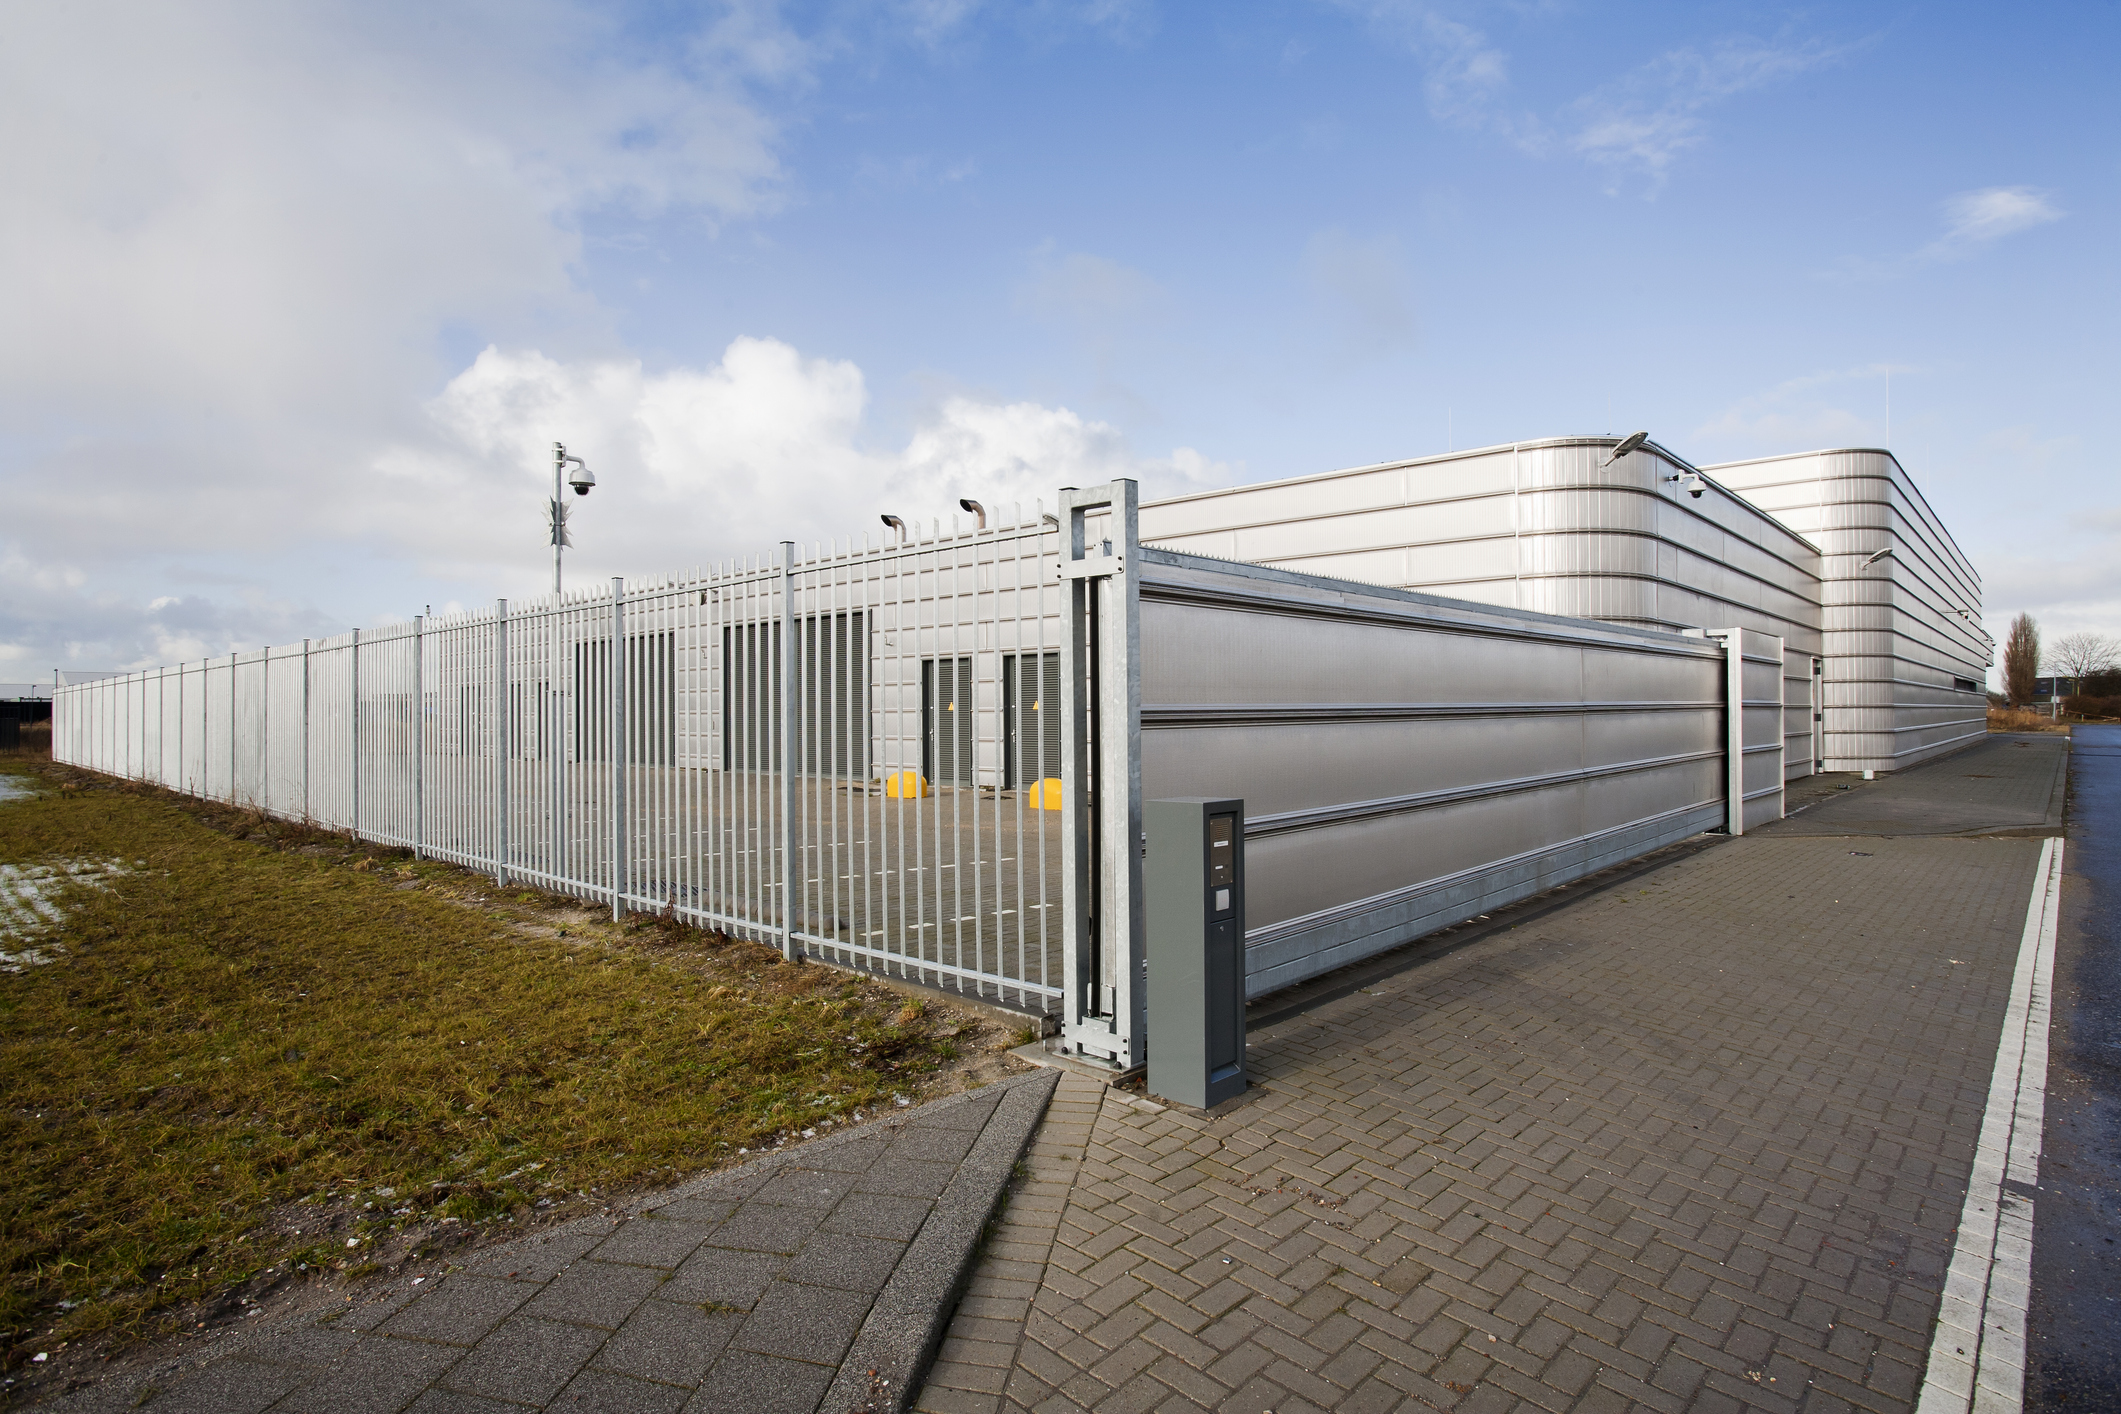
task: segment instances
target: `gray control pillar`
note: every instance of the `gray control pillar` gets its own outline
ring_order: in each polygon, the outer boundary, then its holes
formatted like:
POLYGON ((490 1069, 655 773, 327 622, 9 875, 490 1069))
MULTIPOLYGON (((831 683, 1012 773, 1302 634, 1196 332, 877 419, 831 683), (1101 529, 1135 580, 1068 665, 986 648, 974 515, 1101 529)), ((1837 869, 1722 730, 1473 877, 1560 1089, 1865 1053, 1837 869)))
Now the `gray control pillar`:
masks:
POLYGON ((1190 798, 1147 801, 1144 816, 1147 850, 1145 874, 1149 1093, 1181 1104, 1205 1109, 1246 1092, 1243 801, 1190 798))

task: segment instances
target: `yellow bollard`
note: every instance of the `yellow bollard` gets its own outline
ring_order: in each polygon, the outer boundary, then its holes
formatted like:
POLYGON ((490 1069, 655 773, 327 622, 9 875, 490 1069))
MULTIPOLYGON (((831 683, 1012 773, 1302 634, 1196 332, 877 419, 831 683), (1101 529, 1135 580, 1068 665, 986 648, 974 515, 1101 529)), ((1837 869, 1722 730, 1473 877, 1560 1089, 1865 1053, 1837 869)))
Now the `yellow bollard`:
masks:
POLYGON ((917 771, 905 770, 887 774, 885 795, 889 798, 918 798, 930 795, 929 785, 917 771))
POLYGON ((1062 781, 1058 778, 1046 778, 1030 786, 1026 797, 1028 808, 1055 811, 1062 809, 1062 781))

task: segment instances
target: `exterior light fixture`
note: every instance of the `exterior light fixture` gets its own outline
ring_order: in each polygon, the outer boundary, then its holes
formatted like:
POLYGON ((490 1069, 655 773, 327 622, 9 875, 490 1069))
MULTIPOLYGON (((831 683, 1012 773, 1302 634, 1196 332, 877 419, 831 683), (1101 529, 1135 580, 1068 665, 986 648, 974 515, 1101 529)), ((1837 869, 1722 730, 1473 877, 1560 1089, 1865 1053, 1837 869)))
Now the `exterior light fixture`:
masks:
POLYGON ((1887 546, 1871 554, 1858 566, 1859 570, 1866 568, 1881 559, 1894 554, 1893 547, 1887 546))
POLYGON ((1648 439, 1647 431, 1638 431, 1628 435, 1613 447, 1599 466, 1603 468, 1641 448, 1648 439))

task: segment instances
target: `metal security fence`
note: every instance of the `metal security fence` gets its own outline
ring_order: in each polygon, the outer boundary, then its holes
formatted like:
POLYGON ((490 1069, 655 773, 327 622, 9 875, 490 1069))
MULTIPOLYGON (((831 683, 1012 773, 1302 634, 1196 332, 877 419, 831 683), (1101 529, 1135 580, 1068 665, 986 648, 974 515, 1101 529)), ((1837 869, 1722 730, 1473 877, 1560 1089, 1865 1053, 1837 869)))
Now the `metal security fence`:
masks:
POLYGON ((60 690, 54 756, 61 760, 335 830, 627 910, 648 912, 1044 1013, 1062 992, 1061 594, 1055 521, 1037 512, 980 531, 932 530, 890 545, 819 545, 693 573, 359 631, 335 638, 145 671, 60 690))

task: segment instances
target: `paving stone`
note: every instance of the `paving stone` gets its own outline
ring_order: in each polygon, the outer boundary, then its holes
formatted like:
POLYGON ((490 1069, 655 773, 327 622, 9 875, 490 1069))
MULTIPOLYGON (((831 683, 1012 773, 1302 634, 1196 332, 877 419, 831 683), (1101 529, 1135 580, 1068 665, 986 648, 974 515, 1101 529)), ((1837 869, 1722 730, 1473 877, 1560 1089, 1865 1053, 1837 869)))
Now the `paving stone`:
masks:
POLYGON ((460 1348, 373 1334, 319 1375, 274 1406, 276 1411, 299 1411, 304 1414, 396 1414, 465 1353, 460 1348))
POLYGON ((239 1358, 224 1358, 213 1362, 182 1385, 152 1399, 141 1406, 160 1414, 256 1414, 272 1406, 290 1391, 311 1378, 315 1371, 297 1364, 259 1363, 239 1358))
POLYGON ((829 1233, 814 1234, 782 1273, 787 1281, 873 1294, 881 1290, 906 1249, 902 1242, 829 1233))
POLYGON ((599 1367, 639 1378, 694 1387, 730 1341, 743 1320, 742 1312, 703 1309, 702 1305, 651 1299, 636 1310, 623 1327, 601 1347, 594 1362, 599 1367))
POLYGON ((770 1284, 753 1307, 731 1343, 737 1350, 822 1362, 834 1366, 851 1343, 871 1305, 871 1295, 777 1281, 770 1284))
POLYGON ((1474 941, 1371 968, 1359 985, 1328 976, 1260 1007, 1280 1019, 1253 1031, 1252 1069, 1264 1086, 1223 1116, 1144 1108, 1118 1092, 1062 1088, 1026 1160, 1060 1179, 1035 1228, 999 1225, 953 1321, 921 1408, 1148 1410, 1170 1400, 1217 1409, 1521 1408, 1791 1407, 1782 1385, 1874 1410, 1906 1409, 1914 1395, 1979 1127, 2038 841, 1776 837, 1769 831, 1674 857, 1474 941))
POLYGON ((521 1308, 524 1315, 612 1329, 618 1328, 643 1300, 663 1285, 667 1274, 653 1268, 609 1263, 592 1259, 574 1264, 554 1278, 521 1308))
POLYGON ((503 1322, 447 1373, 442 1382, 445 1388, 519 1403, 543 1405, 579 1371, 605 1339, 605 1333, 565 1323, 517 1315, 503 1322))
POLYGON ((549 1234, 542 1234, 513 1243, 489 1253, 477 1254, 466 1263, 466 1270, 477 1275, 506 1279, 542 1283, 602 1242, 616 1224, 602 1220, 584 1230, 575 1225, 549 1234))
POLYGON ((661 1217, 651 1214, 629 1220, 589 1254, 597 1261, 674 1269, 718 1228, 718 1224, 661 1217))
POLYGON ((814 1414, 834 1375, 833 1367, 748 1352, 731 1352, 718 1361, 711 1376, 685 1406, 685 1414, 814 1414))
POLYGON ((708 1244, 715 1248, 757 1251, 792 1255, 822 1220, 824 1214, 815 1208, 748 1203, 715 1229, 708 1244))
POLYGON ((857 1194, 879 1194, 932 1199, 941 1193, 957 1172, 955 1162, 936 1162, 900 1157, 887 1153, 876 1165, 861 1176, 856 1187, 857 1194))
POLYGON ((864 1192, 850 1195, 837 1206, 821 1225, 823 1231, 881 1238, 902 1242, 911 1240, 933 1209, 933 1202, 926 1198, 888 1195, 864 1192))
POLYGON ((759 1189, 750 1201, 809 1208, 832 1209, 853 1189, 862 1172, 790 1168, 777 1175, 759 1189))
POLYGON ((599 1414, 676 1414, 692 1396, 691 1389, 656 1383, 601 1369, 582 1370, 560 1393, 553 1403, 554 1408, 564 1410, 572 1406, 599 1414))
POLYGON ((389 1335, 468 1346, 476 1343, 536 1290, 528 1285, 458 1272, 442 1279, 383 1323, 381 1330, 389 1335))
POLYGON ((695 1253, 657 1289, 656 1296, 665 1300, 713 1305, 748 1311, 771 1281, 782 1271, 789 1259, 776 1253, 725 1250, 706 1246, 695 1253))

